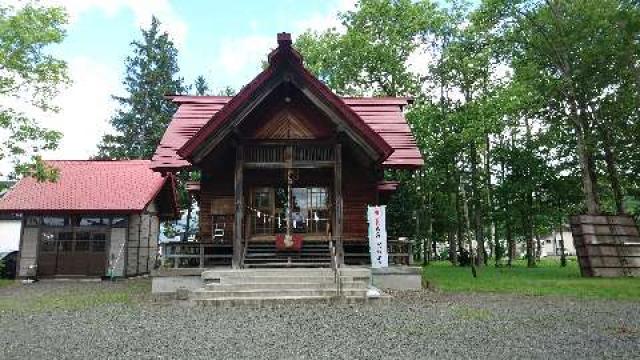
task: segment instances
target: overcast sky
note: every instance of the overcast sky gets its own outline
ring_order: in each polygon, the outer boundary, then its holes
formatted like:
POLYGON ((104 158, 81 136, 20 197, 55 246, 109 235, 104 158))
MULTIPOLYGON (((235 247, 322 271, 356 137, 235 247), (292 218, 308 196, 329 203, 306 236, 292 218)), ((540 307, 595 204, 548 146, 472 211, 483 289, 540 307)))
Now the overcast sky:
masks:
MULTIPOLYGON (((189 85, 200 74, 204 75, 214 90, 230 86, 237 89, 252 79, 260 70, 260 66, 266 55, 276 44, 276 32, 289 31, 295 37, 307 28, 323 29, 329 26, 337 26, 336 13, 353 8, 354 0, 237 0, 233 1, 205 0, 42 0, 41 3, 66 6, 70 19, 64 43, 49 49, 54 55, 67 61, 73 83, 55 100, 62 110, 57 114, 35 114, 42 125, 62 131, 64 136, 59 149, 45 154, 45 159, 86 159, 96 153, 96 146, 104 133, 110 130, 108 121, 116 106, 110 95, 123 93, 121 82, 124 75, 124 58, 131 53, 130 42, 140 37, 139 27, 149 25, 152 14, 158 17, 172 37, 179 51, 180 74, 189 85)), ((10 163, 0 161, 0 171, 6 175, 10 163)), ((13 1, 0 0, 4 3, 13 1)))

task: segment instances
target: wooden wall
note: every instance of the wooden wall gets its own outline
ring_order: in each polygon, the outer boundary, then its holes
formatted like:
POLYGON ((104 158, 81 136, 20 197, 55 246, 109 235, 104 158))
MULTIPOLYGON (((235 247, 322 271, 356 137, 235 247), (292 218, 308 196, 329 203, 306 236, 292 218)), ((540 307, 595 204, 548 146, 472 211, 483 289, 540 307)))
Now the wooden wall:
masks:
POLYGON ((229 219, 229 226, 227 230, 230 234, 225 234, 226 238, 231 239, 233 226, 235 208, 234 203, 234 177, 233 168, 236 161, 230 160, 225 166, 221 165, 214 168, 203 170, 202 174, 200 195, 199 196, 199 230, 200 240, 206 242, 212 241, 212 215, 227 215, 229 219))
POLYGON ((589 277, 603 277, 640 276, 640 234, 633 218, 629 216, 599 216, 581 215, 571 217, 571 227, 575 246, 582 276, 589 277))
MULTIPOLYGON (((343 238, 348 241, 367 242, 367 224, 366 213, 367 205, 377 204, 377 177, 375 171, 359 164, 349 153, 345 152, 343 162, 343 238)), ((228 213, 230 224, 233 224, 234 204, 234 177, 233 172, 234 160, 230 160, 226 165, 203 171, 199 202, 200 209, 199 216, 199 233, 201 241, 208 242, 212 240, 212 214, 228 213)), ((247 190, 254 186, 286 186, 286 181, 284 177, 284 169, 275 170, 259 169, 245 169, 244 177, 245 195, 245 203, 251 201, 247 190)), ((320 185, 329 187, 333 198, 333 169, 299 169, 299 179, 295 182, 300 186, 320 185)), ((228 239, 232 239, 232 225, 228 230, 228 239)))
POLYGON ((348 154, 344 156, 343 171, 343 238, 350 242, 368 242, 367 206, 377 204, 377 179, 373 170, 360 165, 354 160, 349 158, 348 154))

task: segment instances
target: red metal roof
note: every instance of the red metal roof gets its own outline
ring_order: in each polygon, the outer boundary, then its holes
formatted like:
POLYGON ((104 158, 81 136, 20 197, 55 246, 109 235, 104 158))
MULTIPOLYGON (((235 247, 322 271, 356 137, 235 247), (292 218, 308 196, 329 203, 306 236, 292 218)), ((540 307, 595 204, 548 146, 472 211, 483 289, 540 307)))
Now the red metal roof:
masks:
POLYGON ((58 213, 62 212, 105 213, 131 213, 143 211, 147 206, 160 192, 166 184, 171 187, 173 197, 171 207, 176 210, 174 183, 172 177, 164 177, 150 169, 150 160, 98 161, 46 161, 52 166, 58 169, 60 176, 56 182, 39 182, 30 177, 26 177, 19 181, 0 201, 0 212, 31 213, 58 213))
MULTIPOLYGON (((393 150, 390 156, 384 161, 382 165, 389 168, 420 168, 424 163, 410 128, 403 115, 402 108, 408 104, 408 100, 404 98, 390 98, 386 97, 374 98, 351 98, 347 97, 342 99, 364 122, 371 129, 380 135, 393 150)), ((167 129, 153 157, 151 166, 158 170, 171 171, 190 166, 189 162, 178 155, 177 151, 209 121, 232 98, 219 96, 175 96, 171 98, 179 107, 167 129)))

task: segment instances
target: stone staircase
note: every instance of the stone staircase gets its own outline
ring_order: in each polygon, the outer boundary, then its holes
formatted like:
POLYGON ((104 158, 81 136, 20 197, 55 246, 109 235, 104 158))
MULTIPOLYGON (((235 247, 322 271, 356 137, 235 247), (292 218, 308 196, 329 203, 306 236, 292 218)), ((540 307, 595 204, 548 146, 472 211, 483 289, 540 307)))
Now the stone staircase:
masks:
POLYGON ((290 302, 288 301, 305 302, 350 301, 366 301, 371 272, 369 268, 352 268, 340 268, 338 280, 331 268, 252 269, 230 270, 210 270, 202 272, 203 287, 191 292, 190 299, 198 304, 215 306, 226 305, 257 305, 290 302))
POLYGON ((328 243, 315 243, 305 242, 300 251, 278 251, 273 243, 249 243, 243 261, 244 268, 275 268, 298 267, 323 267, 327 268, 331 266, 331 255, 328 243))

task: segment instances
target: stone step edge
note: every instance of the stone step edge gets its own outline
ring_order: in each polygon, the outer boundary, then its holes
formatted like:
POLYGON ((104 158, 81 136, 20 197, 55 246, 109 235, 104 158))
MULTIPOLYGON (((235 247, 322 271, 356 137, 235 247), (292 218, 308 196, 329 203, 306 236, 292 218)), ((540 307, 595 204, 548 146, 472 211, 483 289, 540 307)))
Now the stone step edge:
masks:
MULTIPOLYGON (((233 293, 256 294, 267 293, 271 292, 286 293, 290 293, 317 292, 332 292, 334 293, 338 290, 334 289, 327 289, 308 288, 304 289, 246 289, 230 290, 226 290, 196 289, 191 293, 195 295, 210 294, 226 294, 233 293)), ((363 288, 343 288, 342 292, 365 292, 369 289, 363 288)))
POLYGON ((276 305, 285 303, 298 302, 331 303, 362 303, 372 301, 378 301, 381 299, 370 299, 365 297, 343 296, 289 296, 287 297, 275 297, 253 298, 234 297, 205 299, 193 299, 190 301, 202 306, 226 306, 247 305, 251 306, 256 305, 276 305))

